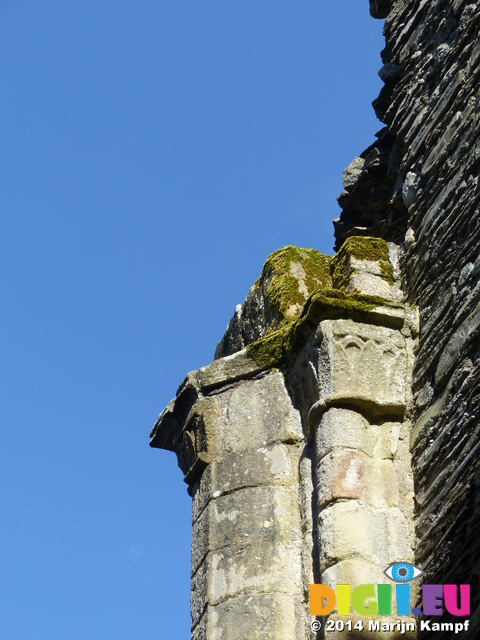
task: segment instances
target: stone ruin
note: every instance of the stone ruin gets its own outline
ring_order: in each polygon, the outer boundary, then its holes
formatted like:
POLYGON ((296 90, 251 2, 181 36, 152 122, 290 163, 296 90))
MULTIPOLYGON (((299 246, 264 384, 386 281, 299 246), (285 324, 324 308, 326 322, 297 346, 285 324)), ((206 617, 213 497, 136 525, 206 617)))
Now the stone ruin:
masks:
MULTIPOLYGON (((210 365, 189 373, 151 431, 151 446, 175 451, 192 499, 192 640, 304 640, 324 637, 312 629, 308 585, 385 583, 384 568, 397 559, 420 566, 428 584, 470 584, 471 592, 470 626, 462 635, 465 639, 480 637, 479 575, 480 571, 479 462, 480 402, 480 254, 479 188, 480 148, 480 1, 457 0, 369 0, 372 17, 385 18, 384 65, 379 73, 385 84, 373 106, 384 126, 375 142, 345 169, 340 218, 334 221, 337 253, 332 259, 312 249, 286 247, 271 254, 242 306, 238 305, 210 365)), ((379 634, 367 631, 334 631, 325 637, 370 638, 379 634)), ((418 637, 452 638, 452 631, 421 631, 417 624, 418 637)), ((393 628, 381 635, 390 639, 409 635, 393 628)))

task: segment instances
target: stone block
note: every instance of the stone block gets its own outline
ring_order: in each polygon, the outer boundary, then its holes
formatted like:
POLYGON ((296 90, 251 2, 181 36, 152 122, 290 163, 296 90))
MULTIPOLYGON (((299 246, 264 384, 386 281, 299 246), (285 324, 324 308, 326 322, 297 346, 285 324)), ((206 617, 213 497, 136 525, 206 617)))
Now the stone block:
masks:
POLYGON ((199 483, 195 486, 193 494, 192 519, 194 523, 209 501, 227 493, 246 487, 252 487, 266 485, 293 486, 298 484, 298 468, 301 451, 298 445, 273 444, 267 447, 260 447, 255 450, 247 450, 240 453, 227 454, 218 458, 211 463, 205 471, 199 483))
POLYGON ((333 398, 343 399, 373 413, 402 414, 406 403, 407 379, 405 340, 400 332, 392 329, 345 320, 337 320, 321 323, 331 343, 329 355, 331 374, 331 384, 333 398))
POLYGON ((290 485, 298 483, 298 469, 300 454, 300 448, 296 445, 275 444, 252 450, 247 450, 238 454, 228 454, 215 461, 212 468, 212 489, 216 498, 220 494, 227 493, 244 487, 264 485, 290 485))
POLYGON ((398 558, 402 559, 412 557, 412 533, 405 517, 397 507, 382 508, 374 508, 352 500, 347 502, 338 502, 324 509, 319 515, 320 557, 320 567, 322 571, 339 561, 351 558, 360 558, 367 560, 380 567, 385 567, 398 558))
POLYGON ((207 559, 210 567, 209 578, 209 602, 215 604, 222 601, 226 598, 248 592, 279 593, 296 593, 299 598, 303 588, 299 544, 277 544, 269 546, 262 541, 235 551, 230 547, 211 553, 207 559))
POLYGON ((350 584, 353 588, 361 584, 380 584, 384 583, 388 580, 382 571, 391 563, 389 563, 384 567, 376 566, 370 561, 356 557, 343 560, 324 570, 321 575, 321 582, 333 588, 338 584, 350 584))
MULTIPOLYGON (((405 307, 401 306, 392 306, 383 305, 375 308, 369 311, 369 317, 372 324, 388 327, 399 330, 403 328, 405 325, 406 318, 405 307)), ((398 297, 399 293, 395 293, 393 297, 398 297)), ((395 291, 396 287, 392 289, 395 291)))
POLYGON ((209 553, 192 577, 191 602, 192 617, 195 625, 201 616, 206 605, 216 605, 230 598, 246 593, 270 593, 297 594, 297 601, 303 592, 300 544, 280 544, 270 545, 258 541, 245 547, 234 549, 227 547, 209 553))
POLYGON ((391 261, 390 249, 388 243, 380 238, 354 236, 347 239, 331 262, 333 286, 351 292, 380 297, 392 301, 392 286, 394 279, 394 268, 391 261))
POLYGON ((300 414, 293 406, 292 401, 287 391, 282 373, 278 371, 272 371, 267 375, 254 380, 249 380, 216 396, 219 406, 219 436, 222 440, 218 444, 218 448, 225 453, 231 453, 254 449, 276 443, 292 443, 301 441, 303 437, 300 414))
POLYGON ((308 342, 296 364, 295 372, 297 385, 300 390, 298 394, 298 404, 301 408, 305 423, 305 429, 308 434, 317 425, 321 414, 332 407, 349 408, 367 415, 374 421, 402 418, 410 392, 406 340, 400 331, 391 328, 342 319, 322 321, 308 342))
POLYGON ((273 551, 278 544, 298 545, 300 536, 300 514, 298 488, 276 487, 265 486, 245 488, 217 498, 211 501, 194 524, 192 534, 192 574, 196 572, 198 567, 209 551, 215 551, 227 548, 233 553, 240 552, 245 546, 262 544, 273 551))
POLYGON ((198 370, 198 380, 200 385, 203 390, 207 390, 221 386, 227 383, 231 383, 237 380, 249 377, 258 373, 263 369, 247 354, 246 348, 236 353, 216 360, 210 364, 198 370))
POLYGON ((373 506, 397 506, 399 502, 399 486, 398 479, 394 465, 392 461, 371 458, 363 453, 350 449, 341 449, 327 455, 319 463, 316 474, 319 510, 334 500, 341 499, 355 499, 364 501, 373 506))
POLYGON ((296 603, 299 595, 273 594, 257 593, 259 594, 243 594, 235 598, 228 600, 208 609, 207 634, 205 640, 296 640, 300 637, 296 614, 296 603))
POLYGON ((349 266, 350 270, 347 287, 347 291, 360 293, 384 298, 388 300, 392 299, 392 287, 386 280, 382 278, 382 269, 378 261, 361 260, 351 257, 349 266))
POLYGON ((316 455, 318 460, 338 448, 344 448, 355 449, 373 457, 389 459, 393 458, 397 450, 401 423, 387 422, 379 424, 370 424, 360 413, 345 409, 331 408, 322 415, 316 430, 316 455))

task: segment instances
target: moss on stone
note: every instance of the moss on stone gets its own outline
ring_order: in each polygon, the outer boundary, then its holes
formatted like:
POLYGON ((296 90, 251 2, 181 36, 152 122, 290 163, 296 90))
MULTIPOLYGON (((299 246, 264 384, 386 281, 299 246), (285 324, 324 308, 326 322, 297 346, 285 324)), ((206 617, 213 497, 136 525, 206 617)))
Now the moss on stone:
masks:
POLYGON ((265 263, 260 277, 254 285, 257 289, 262 287, 264 295, 271 309, 280 320, 268 329, 266 335, 245 347, 248 353, 260 367, 269 368, 293 362, 321 320, 343 318, 359 321, 372 321, 370 312, 377 307, 389 304, 384 298, 346 291, 350 272, 349 258, 379 262, 382 276, 389 284, 393 284, 393 268, 389 260, 388 244, 383 239, 359 236, 349 238, 334 258, 322 254, 314 249, 304 249, 292 246, 287 246, 272 253, 265 263))
POLYGON ((380 297, 347 292, 330 288, 313 294, 309 299, 300 318, 296 321, 277 330, 250 344, 246 348, 248 353, 258 365, 264 368, 278 366, 282 363, 292 363, 296 358, 305 345, 309 337, 322 320, 343 318, 358 321, 368 320, 369 313, 376 308, 388 304, 384 299, 380 297))
POLYGON ((358 321, 368 321, 370 312, 380 306, 384 306, 386 301, 379 297, 355 293, 348 293, 335 289, 330 289, 316 293, 311 296, 300 319, 294 325, 286 338, 286 343, 284 347, 284 351, 288 361, 293 362, 305 344, 311 334, 322 320, 343 318, 358 321))
POLYGON ((326 319, 338 317, 357 319, 366 314, 376 307, 385 305, 386 301, 382 298, 377 296, 367 295, 354 292, 347 292, 336 289, 329 289, 325 291, 318 292, 311 296, 309 303, 305 311, 305 316, 315 314, 315 321, 322 319, 326 319))
POLYGON ((284 359, 284 348, 287 341, 287 336, 293 325, 288 325, 273 332, 246 346, 247 353, 252 357, 256 364, 263 368, 272 368, 280 364, 284 359))
POLYGON ((381 271, 380 277, 391 285, 393 284, 393 267, 389 258, 389 251, 387 242, 380 238, 364 236, 353 236, 346 240, 338 252, 331 260, 331 271, 334 282, 334 286, 340 289, 347 287, 350 274, 350 269, 349 260, 350 256, 360 260, 365 260, 379 263, 381 271))
POLYGON ((267 259, 263 267, 261 275, 254 285, 257 289, 263 286, 265 298, 272 312, 278 316, 278 323, 270 330, 275 330, 293 322, 300 314, 306 301, 311 294, 318 289, 330 287, 332 283, 330 272, 330 263, 331 257, 324 255, 314 249, 305 249, 289 245, 272 253, 267 259))

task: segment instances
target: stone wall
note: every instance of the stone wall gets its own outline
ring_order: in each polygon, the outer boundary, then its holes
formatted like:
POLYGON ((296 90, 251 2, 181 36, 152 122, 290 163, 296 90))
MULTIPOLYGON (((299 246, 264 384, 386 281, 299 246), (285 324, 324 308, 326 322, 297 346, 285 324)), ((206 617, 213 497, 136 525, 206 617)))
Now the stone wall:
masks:
POLYGON ((479 187, 480 145, 480 3, 463 0, 410 0, 391 3, 372 3, 377 16, 385 18, 386 47, 382 55, 385 64, 380 73, 386 85, 374 104, 378 117, 386 124, 377 142, 347 169, 346 191, 339 199, 344 211, 336 224, 337 247, 351 234, 364 233, 403 241, 405 285, 409 300, 418 306, 420 314, 420 335, 413 380, 415 403, 412 443, 416 496, 417 563, 426 571, 425 583, 471 583, 472 591, 471 637, 477 637, 480 624, 479 577, 480 573, 479 500, 480 464, 479 452, 480 380, 480 255, 479 187))

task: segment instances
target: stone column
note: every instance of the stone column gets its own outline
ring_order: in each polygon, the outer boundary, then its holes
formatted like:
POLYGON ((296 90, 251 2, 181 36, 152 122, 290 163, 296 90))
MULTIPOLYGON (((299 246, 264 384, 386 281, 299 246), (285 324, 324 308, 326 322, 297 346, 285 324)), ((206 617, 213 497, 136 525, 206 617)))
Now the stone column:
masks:
POLYGON ((188 375, 174 399, 160 416, 152 432, 152 446, 175 451, 193 499, 192 522, 192 640, 311 640, 318 636, 310 630, 309 583, 346 584, 385 583, 384 569, 394 561, 413 562, 413 484, 410 466, 408 413, 415 332, 415 312, 402 304, 396 269, 395 247, 377 239, 350 238, 334 259, 313 255, 312 251, 289 248, 276 253, 235 315, 220 346, 222 353, 245 343, 248 331, 262 337, 188 375), (301 294, 274 307, 282 291, 295 294, 296 283, 301 294), (318 288, 310 293, 307 282, 318 288))
POLYGON ((281 371, 264 371, 242 351, 189 374, 175 401, 161 416, 155 428, 159 438, 169 430, 168 439, 156 443, 176 451, 193 499, 192 518, 192 586, 191 590, 192 640, 241 640, 250 639, 293 640, 305 638, 304 599, 301 560, 302 554, 298 470, 303 435, 299 412, 293 408, 281 371))
MULTIPOLYGON (((319 398, 311 407, 306 418, 315 447, 313 470, 317 524, 319 581, 334 588, 338 584, 349 584, 353 587, 364 583, 379 584, 389 582, 383 572, 388 565, 397 561, 414 562, 413 485, 409 448, 410 424, 403 419, 408 395, 407 343, 399 330, 346 320, 322 321, 309 346, 308 362, 316 361, 318 370, 310 366, 310 376, 315 371, 319 398)), ((359 619, 352 613, 351 620, 359 619)), ((360 637, 368 637, 364 631, 360 637)), ((383 637, 398 637, 387 634, 383 637)))
MULTIPOLYGON (((312 469, 317 543, 311 549, 318 554, 316 581, 334 587, 338 584, 379 584, 389 582, 382 571, 394 561, 414 562, 414 537, 413 519, 414 491, 409 448, 410 424, 405 417, 411 402, 411 375, 416 324, 416 310, 386 305, 376 307, 374 315, 365 314, 362 322, 349 319, 321 320, 296 363, 294 376, 301 404, 305 432, 315 446, 312 469)), ((337 262, 349 261, 348 281, 356 289, 371 294, 377 292, 392 303, 400 294, 379 277, 377 269, 367 261, 356 260, 340 253, 337 262)), ((395 589, 393 585, 392 619, 381 618, 382 622, 395 622, 395 589)), ((340 631, 327 634, 329 638, 345 637, 340 631)), ((384 633, 382 637, 397 637, 396 632, 384 633)), ((351 620, 361 619, 352 612, 351 620)), ((358 637, 369 637, 365 630, 358 637)))

